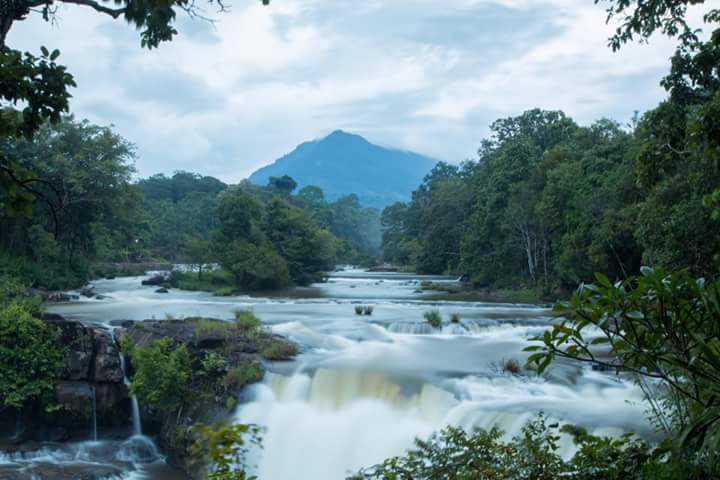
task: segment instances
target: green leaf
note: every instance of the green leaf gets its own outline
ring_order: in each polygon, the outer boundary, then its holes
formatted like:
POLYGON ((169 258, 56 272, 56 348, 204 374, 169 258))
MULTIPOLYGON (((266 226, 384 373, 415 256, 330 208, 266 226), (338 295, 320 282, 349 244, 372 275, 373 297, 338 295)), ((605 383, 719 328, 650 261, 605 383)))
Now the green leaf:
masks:
POLYGON ((43 57, 47 57, 49 56, 49 52, 47 48, 45 46, 41 46, 40 49, 43 56, 43 57))
POLYGON ((51 53, 50 58, 51 61, 55 61, 59 56, 60 55, 60 51, 57 49, 56 49, 51 53))

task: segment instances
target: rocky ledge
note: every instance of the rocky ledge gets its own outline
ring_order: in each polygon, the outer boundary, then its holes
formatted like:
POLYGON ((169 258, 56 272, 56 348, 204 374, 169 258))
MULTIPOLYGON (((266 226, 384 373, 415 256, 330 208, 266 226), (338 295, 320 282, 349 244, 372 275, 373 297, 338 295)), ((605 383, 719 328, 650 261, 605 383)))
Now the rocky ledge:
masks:
POLYGON ((41 317, 47 323, 57 328, 59 332, 59 343, 65 352, 63 369, 59 373, 55 388, 55 398, 45 402, 56 407, 49 412, 44 405, 34 404, 26 405, 21 412, 7 410, 0 414, 0 439, 16 442, 51 440, 58 441, 92 438, 96 425, 111 429, 118 428, 122 430, 129 424, 131 416, 131 406, 120 360, 120 351, 111 331, 101 326, 88 326, 76 321, 67 320, 58 315, 45 314, 41 317))

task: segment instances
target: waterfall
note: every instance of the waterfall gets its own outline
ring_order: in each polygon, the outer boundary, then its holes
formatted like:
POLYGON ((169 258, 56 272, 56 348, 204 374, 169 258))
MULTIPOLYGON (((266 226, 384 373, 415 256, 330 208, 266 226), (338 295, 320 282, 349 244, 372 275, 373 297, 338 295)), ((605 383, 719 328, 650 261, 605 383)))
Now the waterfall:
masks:
POLYGON ((92 422, 93 440, 96 441, 98 440, 97 417, 96 391, 95 386, 91 384, 90 386, 91 390, 92 398, 92 422))
MULTIPOLYGON (((142 436, 142 429, 140 413, 139 408, 139 404, 137 398, 134 394, 131 394, 130 399, 131 399, 132 421, 132 436, 142 436)), ((123 354, 120 354, 121 369, 122 369, 124 380, 125 385, 129 387, 130 381, 127 371, 125 357, 123 354)))

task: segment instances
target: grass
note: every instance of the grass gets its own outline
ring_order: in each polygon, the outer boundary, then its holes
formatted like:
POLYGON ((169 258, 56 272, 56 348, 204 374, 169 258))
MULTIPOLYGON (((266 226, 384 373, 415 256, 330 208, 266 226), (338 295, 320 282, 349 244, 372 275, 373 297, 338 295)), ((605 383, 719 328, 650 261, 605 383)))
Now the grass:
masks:
POLYGON ((244 386, 261 381, 265 372, 261 364, 256 361, 250 361, 230 369, 225 375, 222 382, 224 389, 228 392, 239 392, 244 386))
POLYGON ((283 340, 273 339, 260 351, 261 356, 267 360, 275 361, 282 360, 287 360, 297 355, 298 351, 297 345, 283 340))
POLYGON ((230 323, 216 320, 201 318, 193 321, 196 335, 206 334, 224 331, 228 331, 234 326, 230 323))
POLYGON ((424 312, 423 315, 424 319, 434 328, 437 329, 442 326, 442 315, 438 309, 435 309, 424 312))
POLYGON ((355 314, 358 315, 362 315, 364 310, 364 307, 361 305, 356 305, 354 308, 355 314))
POLYGON ((249 310, 237 310, 234 312, 235 318, 235 325, 241 332, 246 333, 251 333, 257 331, 262 326, 261 322, 253 312, 249 310))

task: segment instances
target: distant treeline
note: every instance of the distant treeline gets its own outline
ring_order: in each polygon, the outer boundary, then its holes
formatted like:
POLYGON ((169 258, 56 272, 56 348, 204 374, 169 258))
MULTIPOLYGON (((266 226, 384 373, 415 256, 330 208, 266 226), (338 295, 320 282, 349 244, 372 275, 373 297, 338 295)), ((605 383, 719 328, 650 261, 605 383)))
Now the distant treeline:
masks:
POLYGON ((5 139, 0 147, 20 165, 32 187, 32 208, 19 213, 10 203, 12 194, 0 199, 0 273, 17 277, 26 284, 51 288, 66 288, 78 286, 93 276, 109 273, 93 268, 99 262, 133 262, 163 260, 175 262, 218 262, 235 275, 239 287, 259 288, 308 283, 339 262, 368 263, 378 254, 380 241, 379 211, 362 207, 353 194, 328 203, 319 187, 306 186, 293 195, 297 184, 289 177, 273 177, 267 187, 259 187, 246 182, 231 186, 215 178, 187 172, 176 172, 173 176, 157 175, 136 182, 132 181, 134 146, 110 129, 67 117, 60 124, 43 126, 33 140, 5 139))
POLYGON ((475 286, 492 287, 532 286, 547 292, 570 289, 593 278, 593 272, 602 272, 614 280, 638 273, 642 264, 673 270, 687 270, 694 275, 712 277, 717 271, 720 242, 717 202, 720 177, 717 126, 705 125, 698 114, 712 95, 700 77, 694 87, 677 70, 684 66, 675 61, 673 73, 665 80, 671 98, 625 127, 606 118, 583 128, 560 111, 533 110, 491 124, 492 136, 481 144, 477 159, 457 165, 439 164, 425 179, 408 203, 395 203, 382 212, 384 260, 414 267, 422 273, 451 273, 463 275, 475 286))

